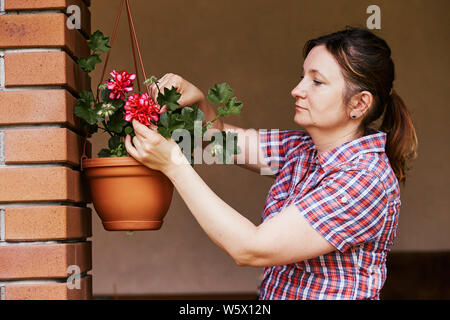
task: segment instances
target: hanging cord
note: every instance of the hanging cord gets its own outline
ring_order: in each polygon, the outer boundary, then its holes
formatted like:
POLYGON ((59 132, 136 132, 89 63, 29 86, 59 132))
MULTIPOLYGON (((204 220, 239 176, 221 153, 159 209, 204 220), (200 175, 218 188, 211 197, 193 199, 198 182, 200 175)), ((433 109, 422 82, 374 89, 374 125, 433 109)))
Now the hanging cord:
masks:
POLYGON ((128 21, 130 36, 131 45, 133 57, 134 64, 135 70, 136 75, 138 84, 138 91, 141 92, 140 78, 139 75, 136 57, 135 48, 135 43, 133 34, 132 27, 130 20, 130 15, 128 11, 128 0, 127 3, 127 13, 128 21))
MULTIPOLYGON (((128 18, 129 20, 130 30, 130 34, 132 30, 133 35, 132 37, 136 43, 136 47, 138 52, 140 63, 144 77, 144 79, 148 79, 147 78, 143 61, 139 44, 137 37, 133 20, 129 3, 129 0, 126 0, 128 18)), ((150 92, 149 85, 146 85, 147 89, 147 91, 150 95, 150 92)), ((136 64, 136 59, 135 62, 136 64)))
MULTIPOLYGON (((116 18, 113 32, 110 43, 111 48, 108 52, 105 61, 102 73, 101 74, 101 79, 99 83, 102 83, 104 78, 105 73, 113 45, 116 35, 124 3, 126 3, 127 12, 131 44, 135 69, 138 82, 138 90, 141 91, 139 75, 135 50, 135 45, 138 52, 141 67, 145 79, 147 79, 145 70, 135 29, 130 7, 129 0, 122 0, 120 5, 118 14, 116 18)), ((83 161, 87 159, 86 150, 86 146, 87 140, 89 133, 87 132, 84 139, 83 150, 83 154, 80 161, 80 170, 83 171, 83 161)), ((94 106, 98 103, 100 90, 97 86, 97 93, 95 101, 94 106)), ((150 90, 148 85, 146 85, 148 94, 150 94, 150 90)))
MULTIPOLYGON (((111 49, 108 52, 105 61, 102 73, 101 74, 100 85, 103 81, 104 77, 107 66, 113 46, 113 45, 116 35, 120 18, 125 0, 122 0, 119 9, 118 15, 117 15, 111 39, 110 44, 111 49)), ((97 95, 96 97, 95 104, 98 103, 100 89, 97 86, 97 95)))

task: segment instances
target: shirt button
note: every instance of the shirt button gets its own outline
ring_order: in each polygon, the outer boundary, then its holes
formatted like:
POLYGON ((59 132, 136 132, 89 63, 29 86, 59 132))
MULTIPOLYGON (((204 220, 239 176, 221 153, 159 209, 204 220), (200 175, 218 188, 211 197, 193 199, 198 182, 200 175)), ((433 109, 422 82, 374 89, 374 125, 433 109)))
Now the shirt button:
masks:
POLYGON ((347 203, 348 200, 347 199, 344 195, 341 199, 342 204, 343 203, 347 203))

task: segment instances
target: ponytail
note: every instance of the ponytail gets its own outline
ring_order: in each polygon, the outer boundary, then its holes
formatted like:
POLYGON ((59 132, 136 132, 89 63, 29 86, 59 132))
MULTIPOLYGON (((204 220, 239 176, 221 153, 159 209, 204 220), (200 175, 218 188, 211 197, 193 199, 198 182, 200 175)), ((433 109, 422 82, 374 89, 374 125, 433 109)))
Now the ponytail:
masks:
POLYGON ((392 168, 399 182, 404 185, 406 181, 406 172, 411 168, 407 165, 409 161, 415 159, 417 156, 418 141, 414 126, 409 112, 404 102, 394 89, 387 103, 383 120, 379 130, 387 133, 387 138, 385 150, 390 162, 392 168))

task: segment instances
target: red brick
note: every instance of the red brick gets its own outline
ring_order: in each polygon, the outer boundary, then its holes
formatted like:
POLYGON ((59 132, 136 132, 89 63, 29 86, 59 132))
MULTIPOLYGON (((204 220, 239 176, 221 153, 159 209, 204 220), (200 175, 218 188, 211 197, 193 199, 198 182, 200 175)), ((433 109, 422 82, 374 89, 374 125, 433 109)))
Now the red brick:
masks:
POLYGON ((4 58, 5 68, 5 87, 20 86, 66 86, 77 92, 84 90, 90 90, 90 77, 63 51, 59 52, 37 52, 15 53, 6 53, 4 58), (26 66, 26 72, 23 71, 26 66))
POLYGON ((63 166, 57 166, 53 167, 25 167, 11 168, 5 167, 0 169, 0 203, 17 202, 44 201, 61 201, 88 202, 89 200, 85 186, 79 172, 63 166))
POLYGON ((73 4, 80 5, 90 5, 90 1, 86 0, 83 0, 83 2, 71 0, 72 1, 64 0, 44 0, 46 1, 38 0, 4 0, 5 11, 14 10, 36 10, 43 9, 41 10, 56 9, 64 9, 68 6, 73 4))
MULTIPOLYGON (((67 163, 75 166, 79 166, 82 153, 84 137, 78 135, 72 131, 65 128, 35 128, 31 129, 17 129, 5 130, 4 140, 5 142, 5 160, 6 164, 31 163, 67 163)), ((90 157, 90 152, 87 152, 88 157, 90 157)))
POLYGON ((40 283, 22 284, 8 283, 5 287, 5 299, 8 300, 88 300, 92 299, 92 275, 88 275, 80 279, 80 289, 68 289, 66 282, 56 283, 40 283))
POLYGON ((0 280, 40 279, 47 279, 66 278, 72 275, 67 272, 69 266, 74 265, 78 266, 81 272, 86 272, 92 269, 92 261, 91 257, 92 249, 91 242, 80 242, 76 243, 38 244, 19 244, 0 246, 0 280))
POLYGON ((68 7, 72 5, 77 5, 81 10, 81 27, 82 31, 89 35, 91 32, 91 15, 87 5, 85 1, 77 0, 44 0, 46 1, 38 0, 5 0, 5 11, 37 10, 62 10, 66 12, 68 7))
POLYGON ((61 89, 54 89, 52 90, 37 90, 15 91, 0 91, 0 125, 39 124, 61 124, 69 126, 73 128, 80 128, 80 122, 78 118, 74 116, 74 107, 77 100, 67 90, 61 89))
POLYGON ((77 29, 71 30, 66 27, 67 16, 62 13, 47 13, 41 14, 0 15, 0 48, 26 48, 41 47, 64 48, 74 56, 79 57, 87 57, 91 53, 87 41, 77 29))
POLYGON ((52 240, 75 239, 92 237, 92 217, 90 208, 86 208, 67 206, 32 206, 28 207, 5 207, 5 241, 33 241, 52 240))

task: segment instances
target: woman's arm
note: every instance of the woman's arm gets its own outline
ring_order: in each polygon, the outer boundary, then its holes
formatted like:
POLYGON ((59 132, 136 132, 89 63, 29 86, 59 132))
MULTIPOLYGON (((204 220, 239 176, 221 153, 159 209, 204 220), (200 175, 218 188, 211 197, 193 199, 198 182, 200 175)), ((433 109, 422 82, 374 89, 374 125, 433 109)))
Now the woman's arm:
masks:
POLYGON ((190 165, 186 162, 182 165, 173 167, 164 173, 172 182, 189 209, 203 229, 211 239, 216 244, 225 251, 239 264, 245 248, 242 244, 247 243, 255 237, 257 229, 255 225, 235 210, 216 195, 206 184, 190 165))
POLYGON ((172 167, 166 174, 172 182, 191 212, 202 228, 215 243, 232 257, 238 265, 242 265, 259 267, 292 263, 315 257, 336 250, 331 244, 320 235, 305 219, 294 205, 288 207, 280 213, 257 227, 251 222, 217 196, 186 161, 186 165, 172 167))
POLYGON ((206 184, 191 166, 176 143, 172 140, 167 140, 158 133, 155 127, 150 129, 134 120, 133 124, 136 135, 133 139, 134 147, 131 143, 130 135, 126 137, 125 145, 131 156, 150 168, 161 171, 169 178, 202 228, 215 243, 224 250, 235 260, 238 265, 265 266, 291 263, 318 256, 335 250, 333 246, 312 228, 295 206, 290 206, 277 215, 257 227, 217 196, 206 184))

